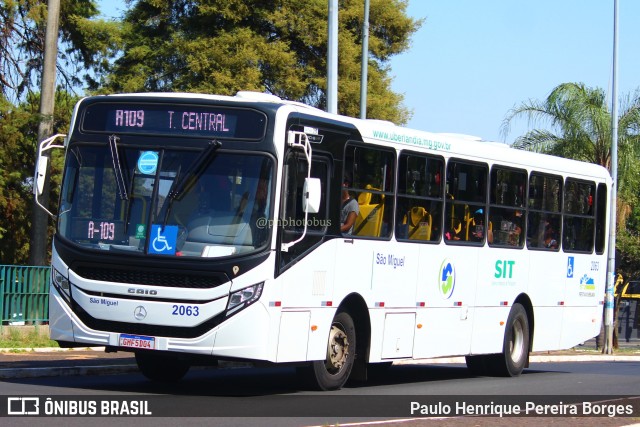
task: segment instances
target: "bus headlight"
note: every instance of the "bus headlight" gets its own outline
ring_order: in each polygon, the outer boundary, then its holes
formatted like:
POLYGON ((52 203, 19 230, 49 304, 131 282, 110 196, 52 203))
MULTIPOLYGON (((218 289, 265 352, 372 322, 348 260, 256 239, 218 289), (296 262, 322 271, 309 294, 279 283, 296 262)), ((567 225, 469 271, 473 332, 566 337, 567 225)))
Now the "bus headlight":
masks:
POLYGON ((70 301, 70 286, 68 278, 64 275, 54 268, 52 268, 52 280, 53 284, 63 297, 68 301, 70 301))
POLYGON ((227 316, 228 316, 239 310, 243 309, 257 301, 260 297, 263 289, 264 282, 262 282, 257 284, 244 288, 233 293, 230 296, 227 308, 227 316))

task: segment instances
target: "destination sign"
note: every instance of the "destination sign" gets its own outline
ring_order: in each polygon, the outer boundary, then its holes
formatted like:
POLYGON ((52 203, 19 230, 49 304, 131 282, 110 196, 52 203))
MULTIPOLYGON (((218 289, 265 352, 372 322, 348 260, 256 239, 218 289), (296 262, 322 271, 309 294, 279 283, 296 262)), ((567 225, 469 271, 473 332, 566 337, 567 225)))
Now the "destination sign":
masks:
POLYGON ((94 103, 86 107, 82 119, 82 132, 93 132, 126 133, 205 137, 210 138, 214 137, 257 140, 263 137, 266 125, 266 115, 254 110, 212 106, 194 105, 113 103, 94 103))

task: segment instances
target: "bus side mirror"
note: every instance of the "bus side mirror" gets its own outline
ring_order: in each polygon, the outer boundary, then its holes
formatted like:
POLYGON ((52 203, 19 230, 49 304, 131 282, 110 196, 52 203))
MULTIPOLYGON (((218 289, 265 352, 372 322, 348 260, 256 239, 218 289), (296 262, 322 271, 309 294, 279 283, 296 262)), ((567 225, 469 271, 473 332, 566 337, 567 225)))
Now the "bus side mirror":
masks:
POLYGON ((309 213, 318 213, 319 211, 321 199, 321 182, 319 178, 305 178, 303 189, 303 196, 302 205, 304 212, 309 213))
POLYGON ((42 195, 46 179, 49 156, 40 155, 38 158, 35 177, 34 188, 33 190, 35 195, 38 196, 42 195))
POLYGON ((53 218, 57 218, 48 209, 47 207, 42 205, 39 200, 39 196, 43 194, 47 176, 49 160, 49 156, 42 154, 53 148, 59 148, 64 149, 65 145, 57 145, 53 142, 58 138, 63 138, 67 136, 64 134, 56 134, 42 141, 39 146, 38 155, 33 182, 33 191, 35 203, 53 218))

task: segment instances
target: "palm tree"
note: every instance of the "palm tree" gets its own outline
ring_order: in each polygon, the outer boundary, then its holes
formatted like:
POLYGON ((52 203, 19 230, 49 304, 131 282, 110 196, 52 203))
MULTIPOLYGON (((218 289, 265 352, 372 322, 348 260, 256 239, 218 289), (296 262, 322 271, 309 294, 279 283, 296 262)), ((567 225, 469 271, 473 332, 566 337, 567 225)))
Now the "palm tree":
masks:
MULTIPOLYGON (((590 88, 581 83, 563 83, 556 87, 544 101, 534 100, 526 101, 510 110, 503 121, 501 129, 503 136, 508 135, 512 121, 523 116, 527 118, 530 125, 546 122, 550 127, 543 129, 534 129, 516 138, 512 146, 516 148, 534 151, 599 164, 611 170, 611 116, 606 100, 605 92, 599 88, 590 88)), ((639 182, 640 128, 640 92, 636 92, 634 96, 626 96, 621 103, 618 125, 618 150, 619 170, 618 185, 621 193, 636 196, 639 182)))

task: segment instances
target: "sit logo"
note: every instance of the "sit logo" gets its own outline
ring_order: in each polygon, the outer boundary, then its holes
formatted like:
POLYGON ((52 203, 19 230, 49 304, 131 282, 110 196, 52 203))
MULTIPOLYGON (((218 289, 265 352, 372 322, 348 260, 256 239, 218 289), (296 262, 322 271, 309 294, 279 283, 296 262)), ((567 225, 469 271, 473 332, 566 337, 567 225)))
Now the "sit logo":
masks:
POLYGON ((495 264, 495 268, 494 277, 498 279, 506 279, 504 278, 513 279, 513 268, 515 265, 515 260, 497 260, 495 264))

